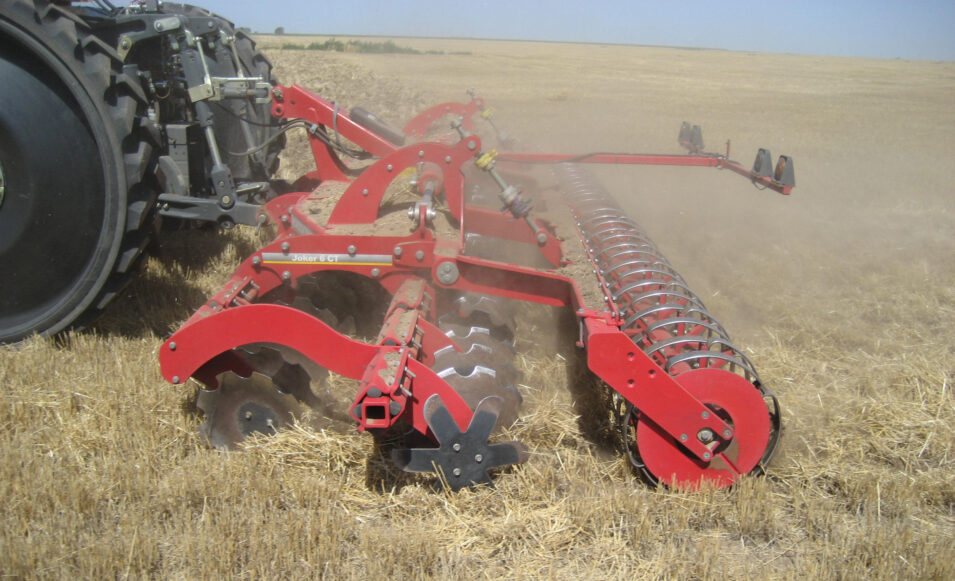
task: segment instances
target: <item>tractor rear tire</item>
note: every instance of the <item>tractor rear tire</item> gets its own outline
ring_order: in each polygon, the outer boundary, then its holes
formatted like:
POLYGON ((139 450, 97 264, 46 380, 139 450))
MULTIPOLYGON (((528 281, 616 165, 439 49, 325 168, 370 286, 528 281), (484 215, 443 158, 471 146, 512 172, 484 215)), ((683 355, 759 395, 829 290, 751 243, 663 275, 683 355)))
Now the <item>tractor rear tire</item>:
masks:
POLYGON ((0 14, 0 144, 0 342, 16 342, 34 334, 52 335, 72 326, 81 326, 96 316, 123 287, 149 240, 156 194, 155 162, 159 133, 144 115, 146 101, 135 65, 125 65, 114 49, 92 34, 87 24, 67 9, 45 0, 12 0, 0 14))

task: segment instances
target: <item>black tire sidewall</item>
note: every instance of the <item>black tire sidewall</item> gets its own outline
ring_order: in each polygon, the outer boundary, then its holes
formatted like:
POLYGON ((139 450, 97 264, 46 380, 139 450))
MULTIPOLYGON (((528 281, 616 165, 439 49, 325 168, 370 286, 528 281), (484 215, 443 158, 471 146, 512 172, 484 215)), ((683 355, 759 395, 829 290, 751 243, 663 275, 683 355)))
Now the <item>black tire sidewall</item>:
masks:
POLYGON ((51 335, 62 331, 91 307, 110 275, 119 252, 125 230, 127 187, 120 137, 115 134, 108 107, 104 100, 105 86, 84 71, 83 66, 93 66, 92 62, 82 63, 75 58, 79 38, 68 33, 71 26, 59 26, 55 32, 50 31, 48 21, 35 17, 34 3, 14 2, 0 18, 0 31, 8 44, 16 44, 45 66, 65 87, 86 119, 87 127, 97 147, 102 166, 103 189, 99 192, 82 191, 81 184, 77 184, 77 195, 103 195, 103 215, 99 238, 83 272, 53 305, 27 322, 10 328, 0 328, 0 341, 16 341, 36 332, 46 335, 51 335))

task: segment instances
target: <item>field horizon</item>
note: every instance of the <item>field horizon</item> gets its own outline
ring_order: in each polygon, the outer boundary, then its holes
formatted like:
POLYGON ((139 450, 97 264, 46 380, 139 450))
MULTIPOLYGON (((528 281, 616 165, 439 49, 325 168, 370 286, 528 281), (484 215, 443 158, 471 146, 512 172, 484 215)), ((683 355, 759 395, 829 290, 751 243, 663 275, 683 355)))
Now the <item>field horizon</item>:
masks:
POLYGON ((625 48, 723 52, 742 54, 761 54, 769 56, 796 56, 869 60, 951 63, 955 60, 919 58, 851 56, 817 53, 779 52, 711 47, 612 42, 565 41, 534 39, 517 39, 473 37, 436 36, 422 35, 418 36, 363 34, 301 33, 287 33, 279 34, 251 31, 250 33, 262 47, 280 48, 284 38, 316 40, 339 39, 359 39, 375 41, 419 41, 442 43, 447 41, 466 43, 486 43, 542 44, 621 47, 625 48))

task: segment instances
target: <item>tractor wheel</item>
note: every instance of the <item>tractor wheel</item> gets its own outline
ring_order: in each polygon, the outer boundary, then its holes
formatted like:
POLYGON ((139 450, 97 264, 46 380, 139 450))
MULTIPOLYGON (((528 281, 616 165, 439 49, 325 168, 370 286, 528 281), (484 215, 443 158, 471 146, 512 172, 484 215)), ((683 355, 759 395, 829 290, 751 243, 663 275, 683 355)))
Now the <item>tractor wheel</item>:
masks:
POLYGON ((5 2, 0 17, 0 145, 0 342, 15 342, 36 333, 49 336, 72 326, 81 326, 97 314, 122 287, 148 241, 156 193, 154 164, 158 132, 142 114, 146 103, 135 65, 125 65, 113 49, 91 33, 86 23, 62 6, 42 0, 5 2))

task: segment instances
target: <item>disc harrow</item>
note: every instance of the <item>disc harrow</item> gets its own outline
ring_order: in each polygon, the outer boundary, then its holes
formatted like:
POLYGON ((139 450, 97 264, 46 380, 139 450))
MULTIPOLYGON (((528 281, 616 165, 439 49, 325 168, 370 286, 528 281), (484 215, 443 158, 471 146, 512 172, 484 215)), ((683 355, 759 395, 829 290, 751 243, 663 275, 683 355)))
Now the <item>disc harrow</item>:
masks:
POLYGON ((633 466, 652 481, 684 489, 730 486, 746 474, 760 474, 772 455, 780 434, 780 408, 748 360, 645 233, 581 165, 589 163, 698 166, 732 170, 760 186, 788 195, 794 183, 790 158, 774 176, 767 171, 769 152, 760 149, 754 169, 745 169, 726 155, 704 152, 700 128, 684 123, 679 140, 690 152, 684 155, 523 153, 485 148, 475 118, 486 121, 503 148, 515 143, 493 123, 482 99, 436 105, 397 131, 364 110, 347 112, 297 86, 273 88, 272 113, 279 121, 306 125, 317 169, 295 183, 320 185, 314 190, 282 195, 261 207, 256 221, 274 226, 276 239, 248 257, 225 284, 160 349, 163 376, 178 386, 191 377, 201 385, 198 406, 207 416, 201 432, 214 447, 231 448, 251 434, 270 434, 295 420, 315 425, 344 420, 379 437, 414 434, 390 454, 398 467, 410 472, 432 472, 450 489, 491 483, 494 469, 528 461, 527 447, 518 441, 496 441, 519 417, 523 399, 518 387, 521 376, 513 363, 520 319, 512 305, 522 301, 572 309, 580 328, 578 346, 586 350, 588 370, 611 388, 623 446, 633 466), (342 161, 344 139, 375 160, 359 170, 342 161), (368 299, 368 288, 391 297, 386 310, 368 299), (428 141, 449 113, 451 132, 428 141), (416 194, 413 203, 394 204, 397 190, 416 194), (349 380, 353 394, 341 393, 349 380), (582 281, 583 268, 594 275, 582 281))

